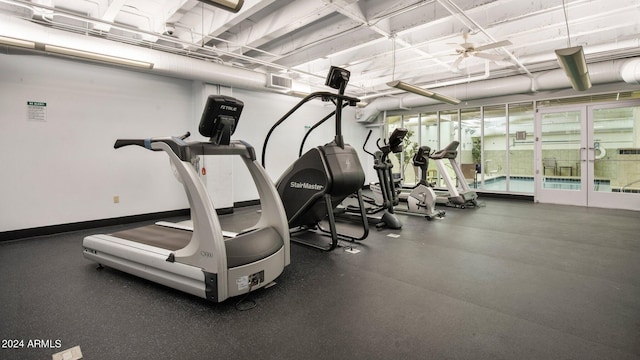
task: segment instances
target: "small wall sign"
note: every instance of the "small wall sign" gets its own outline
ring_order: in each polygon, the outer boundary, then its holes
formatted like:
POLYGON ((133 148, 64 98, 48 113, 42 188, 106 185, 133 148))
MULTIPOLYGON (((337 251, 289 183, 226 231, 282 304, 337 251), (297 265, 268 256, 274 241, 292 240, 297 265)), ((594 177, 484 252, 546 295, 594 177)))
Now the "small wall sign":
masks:
POLYGON ((27 101, 27 116, 28 120, 37 121, 46 121, 46 106, 47 106, 46 102, 27 101))

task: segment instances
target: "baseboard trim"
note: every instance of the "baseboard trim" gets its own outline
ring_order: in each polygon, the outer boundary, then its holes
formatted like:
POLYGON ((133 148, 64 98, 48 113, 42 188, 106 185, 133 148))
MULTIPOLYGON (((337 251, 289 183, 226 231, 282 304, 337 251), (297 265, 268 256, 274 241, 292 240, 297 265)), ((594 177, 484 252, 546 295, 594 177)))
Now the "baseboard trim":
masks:
POLYGON ((189 216, 191 210, 187 209, 176 210, 159 212, 119 217, 63 224, 54 225, 25 229, 0 232, 0 241, 6 241, 41 236, 49 235, 66 232, 109 226, 132 223, 153 220, 170 217, 185 216, 189 216))
MULTIPOLYGON (((73 223, 54 225, 26 229, 22 229, 3 232, 0 232, 0 242, 14 240, 39 236, 43 236, 73 231, 83 230, 102 227, 140 222, 154 220, 171 217, 186 216, 190 215, 190 209, 181 209, 176 210, 134 215, 114 218, 86 221, 73 223)), ((234 207, 222 208, 216 209, 217 215, 226 215, 234 213, 234 208, 246 206, 260 205, 260 200, 252 200, 234 203, 234 207)))
POLYGON ((234 208, 239 208, 243 207, 260 205, 260 200, 258 199, 254 200, 252 200, 237 202, 234 203, 234 208))
POLYGON ((532 195, 520 194, 500 193, 478 192, 477 193, 480 198, 497 198, 515 200, 529 201, 533 202, 534 200, 534 196, 532 195))

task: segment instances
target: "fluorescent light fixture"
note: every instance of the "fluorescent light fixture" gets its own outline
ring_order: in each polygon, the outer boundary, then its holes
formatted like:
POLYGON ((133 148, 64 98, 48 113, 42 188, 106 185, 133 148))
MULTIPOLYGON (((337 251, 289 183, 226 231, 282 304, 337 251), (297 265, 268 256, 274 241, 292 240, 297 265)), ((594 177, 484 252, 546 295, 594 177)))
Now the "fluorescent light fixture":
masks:
POLYGON ((220 8, 225 10, 230 11, 235 13, 239 11, 243 5, 244 0, 198 0, 199 2, 220 8))
POLYGON ((389 86, 419 95, 431 98, 436 100, 454 105, 460 104, 461 100, 444 95, 433 92, 419 87, 405 83, 401 81, 394 81, 386 84, 389 86))
POLYGON ((35 49, 35 43, 31 41, 24 40, 8 37, 0 36, 0 44, 2 44, 17 47, 27 48, 31 49, 35 49))
POLYGON ((90 52, 74 49, 45 44, 44 49, 46 52, 78 58, 107 63, 145 69, 153 69, 153 63, 118 57, 102 54, 90 52))
POLYGON ((555 50, 556 55, 561 66, 565 72, 573 87, 577 91, 583 91, 591 88, 592 84, 589 75, 585 57, 582 46, 575 47, 572 47, 555 50))

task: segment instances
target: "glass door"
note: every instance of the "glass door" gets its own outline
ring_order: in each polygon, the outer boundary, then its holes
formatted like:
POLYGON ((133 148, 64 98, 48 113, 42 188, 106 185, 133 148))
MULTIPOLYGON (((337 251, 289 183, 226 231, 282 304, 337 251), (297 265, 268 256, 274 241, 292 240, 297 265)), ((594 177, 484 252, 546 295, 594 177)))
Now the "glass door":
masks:
POLYGON ((537 113, 535 148, 536 148, 535 187, 535 202, 587 206, 587 182, 588 178, 587 149, 587 132, 582 130, 586 128, 586 111, 585 107, 539 109, 537 113))
POLYGON ((635 101, 603 105, 589 105, 566 108, 539 109, 537 113, 536 136, 535 200, 539 202, 621 209, 640 210, 640 104, 635 101))
POLYGON ((589 187, 588 200, 588 206, 636 210, 640 210, 640 104, 636 102, 609 105, 589 106, 587 114, 589 119, 588 136, 590 140, 587 149, 587 164, 593 180, 589 187))

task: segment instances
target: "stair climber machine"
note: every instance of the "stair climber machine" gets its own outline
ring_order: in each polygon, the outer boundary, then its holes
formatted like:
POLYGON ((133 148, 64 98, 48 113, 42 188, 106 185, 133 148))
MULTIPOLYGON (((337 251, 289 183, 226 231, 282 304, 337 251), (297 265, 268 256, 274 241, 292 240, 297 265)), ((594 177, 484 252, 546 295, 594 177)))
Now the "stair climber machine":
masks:
MULTIPOLYGON (((374 206, 366 208, 366 212, 370 220, 373 220, 377 228, 402 229, 402 222, 396 217, 394 207, 399 204, 399 198, 393 178, 393 165, 389 158, 389 154, 401 152, 403 148, 402 140, 407 133, 407 129, 395 129, 388 142, 385 141, 381 147, 379 138, 376 144, 379 150, 373 153, 366 149, 367 144, 372 133, 371 129, 366 138, 363 146, 363 150, 374 158, 374 168, 376 171, 378 179, 378 183, 370 183, 369 187, 373 194, 372 198, 363 195, 363 200, 374 206), (382 215, 378 215, 381 211, 382 215)), ((351 207, 348 207, 349 212, 355 210, 351 207)))
POLYGON ((221 302, 228 298, 248 293, 273 282, 290 262, 289 232, 285 211, 277 191, 265 171, 256 159, 254 148, 245 142, 230 139, 238 123, 244 103, 231 97, 214 95, 209 97, 199 125, 199 132, 211 140, 187 142, 188 133, 180 137, 169 137, 142 139, 118 139, 113 148, 135 145, 154 151, 165 151, 183 184, 189 203, 192 221, 187 225, 164 222, 109 234, 91 235, 83 239, 83 253, 85 258, 116 269, 216 302, 221 302), (256 224, 236 234, 223 232, 214 205, 191 160, 200 155, 212 155, 217 156, 236 155, 242 158, 256 185, 262 209, 260 218, 256 224))
POLYGON ((452 207, 458 207, 462 208, 471 207, 476 207, 481 206, 477 200, 478 194, 470 188, 460 167, 456 160, 459 141, 453 141, 443 149, 429 154, 430 149, 427 150, 428 158, 435 161, 439 173, 445 181, 448 191, 444 193, 440 192, 437 193, 437 203, 452 207), (456 183, 451 177, 444 161, 448 160, 450 165, 454 172, 456 177, 456 183))
POLYGON ((335 110, 313 126, 307 134, 335 114, 335 137, 332 142, 311 149, 297 159, 281 176, 275 184, 284 206, 292 236, 291 240, 327 251, 335 250, 339 240, 354 241, 364 240, 368 235, 369 229, 361 194, 361 189, 364 183, 365 175, 355 149, 344 143, 341 126, 341 117, 343 106, 355 106, 359 99, 343 95, 351 73, 343 69, 332 67, 326 79, 326 85, 339 90, 338 94, 327 92, 316 92, 308 95, 272 126, 265 139, 262 154, 262 165, 265 166, 267 144, 273 131, 305 103, 318 97, 324 101, 332 101, 335 105, 335 110), (335 212, 339 204, 355 192, 360 210, 360 223, 363 232, 359 237, 337 232, 335 212), (311 239, 303 239, 297 235, 306 232, 325 235, 332 239, 325 245, 311 239), (321 223, 327 221, 330 229, 323 228, 321 223))

